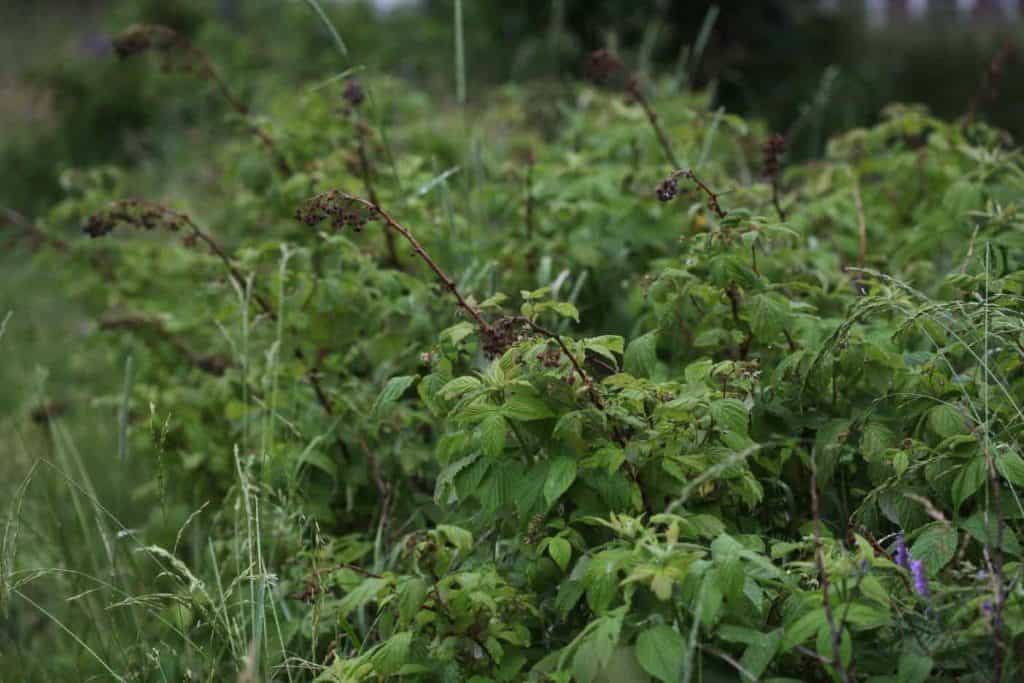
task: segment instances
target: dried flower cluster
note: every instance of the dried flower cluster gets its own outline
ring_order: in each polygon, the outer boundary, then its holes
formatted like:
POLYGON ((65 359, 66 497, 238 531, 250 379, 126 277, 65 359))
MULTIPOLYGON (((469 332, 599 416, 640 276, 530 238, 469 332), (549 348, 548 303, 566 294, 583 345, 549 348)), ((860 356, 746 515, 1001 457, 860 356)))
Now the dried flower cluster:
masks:
POLYGON ((676 197, 679 191, 678 184, 678 176, 673 174, 657 184, 655 191, 658 200, 662 202, 666 202, 670 201, 676 197))
POLYGON ((342 94, 344 100, 354 107, 358 107, 363 104, 366 98, 366 93, 363 87, 359 81, 355 79, 350 79, 347 82, 342 94))
POLYGON ((306 200, 296 212, 296 219, 310 226, 315 225, 324 220, 330 219, 332 227, 339 229, 350 227, 359 232, 369 222, 380 219, 379 214, 364 203, 345 193, 336 190, 332 190, 314 196, 306 200))
POLYGON ((589 54, 586 59, 584 70, 587 79, 598 85, 603 85, 607 83, 614 77, 622 72, 624 68, 624 63, 616 54, 606 49, 599 49, 589 54))
POLYGON ((726 217, 727 212, 721 208, 718 198, 718 194, 714 192, 694 174, 693 170, 677 170, 656 185, 655 193, 659 201, 664 202, 671 201, 679 194, 678 179, 684 178, 694 183, 698 189, 707 197, 707 208, 720 218, 726 217))
POLYGON ((161 205, 140 200, 120 200, 89 216, 82 230, 93 238, 105 236, 119 226, 125 226, 145 230, 164 229, 175 233, 188 223, 187 217, 183 214, 161 205))
POLYGON ((483 351, 487 357, 492 358, 500 356, 512 346, 526 338, 523 319, 519 317, 502 317, 491 323, 489 329, 481 328, 479 332, 483 351))
POLYGON ((136 24, 115 36, 112 42, 115 52, 122 60, 151 51, 158 52, 162 56, 161 68, 168 73, 174 71, 194 74, 202 78, 207 78, 215 75, 211 64, 206 54, 192 45, 187 38, 171 28, 164 25, 136 24))
POLYGON ((762 147, 762 174, 765 179, 776 179, 781 169, 781 158, 785 150, 785 139, 781 134, 775 133, 768 138, 764 143, 762 147))

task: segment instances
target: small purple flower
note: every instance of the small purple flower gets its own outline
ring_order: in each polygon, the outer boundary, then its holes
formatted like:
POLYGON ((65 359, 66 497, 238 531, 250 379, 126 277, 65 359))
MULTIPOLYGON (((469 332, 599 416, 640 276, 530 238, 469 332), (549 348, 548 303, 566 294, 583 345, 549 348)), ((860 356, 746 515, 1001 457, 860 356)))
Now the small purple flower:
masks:
POLYGON ((993 603, 989 600, 985 600, 982 605, 982 610, 986 615, 991 616, 993 612, 993 603))
POLYGON ((906 544, 904 536, 901 531, 897 536, 895 555, 895 563, 904 569, 911 570, 911 561, 910 552, 906 544))
POLYGON ((922 597, 927 598, 930 596, 929 586, 922 560, 910 560, 910 571, 913 578, 915 591, 922 597))

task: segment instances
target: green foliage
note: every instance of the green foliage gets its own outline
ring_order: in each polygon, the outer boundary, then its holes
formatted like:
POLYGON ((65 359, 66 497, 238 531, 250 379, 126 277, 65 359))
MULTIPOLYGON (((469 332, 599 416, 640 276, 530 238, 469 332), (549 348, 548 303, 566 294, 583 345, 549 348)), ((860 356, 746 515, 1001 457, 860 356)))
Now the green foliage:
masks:
MULTIPOLYGON (((452 111, 396 81, 372 78, 372 105, 339 82, 313 90, 281 92, 261 113, 234 112, 235 133, 196 153, 196 166, 169 170, 166 186, 110 166, 66 173, 67 196, 31 228, 57 246, 37 256, 60 266, 60 283, 95 319, 76 352, 119 369, 130 354, 135 377, 95 400, 122 406, 131 455, 162 475, 131 494, 144 505, 177 501, 184 511, 175 536, 132 549, 155 563, 144 595, 123 596, 108 582, 89 588, 90 602, 133 610, 140 657, 102 642, 79 668, 143 679, 203 677, 346 682, 398 678, 414 681, 973 680, 1016 679, 1024 620, 1020 557, 1023 397, 1021 158, 998 130, 937 120, 918 107, 892 105, 877 126, 837 136, 823 159, 784 168, 778 209, 758 168, 763 126, 708 108, 707 97, 662 81, 632 83, 630 103, 612 89, 570 84, 556 96, 521 86, 495 89, 473 110, 452 111), (653 106, 675 153, 695 169, 673 174, 643 108, 653 106), (914 565, 898 561, 896 533, 904 534, 914 565), (149 190, 166 203, 126 201, 149 190)), ((5 607, 18 615, 32 611, 23 565, 4 566, 5 607)), ((127 553, 119 547, 89 571, 105 577, 127 553)))

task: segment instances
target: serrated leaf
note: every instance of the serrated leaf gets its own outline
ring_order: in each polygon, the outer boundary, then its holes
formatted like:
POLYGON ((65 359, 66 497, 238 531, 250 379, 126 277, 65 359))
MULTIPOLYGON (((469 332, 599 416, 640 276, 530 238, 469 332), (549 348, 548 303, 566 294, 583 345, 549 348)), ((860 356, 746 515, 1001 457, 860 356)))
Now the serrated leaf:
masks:
POLYGON ((944 404, 940 404, 935 406, 928 411, 928 423, 932 430, 941 438, 947 438, 960 433, 964 432, 964 420, 962 415, 957 409, 950 405, 944 404))
POLYGON ((468 555, 472 548, 473 544, 473 535, 470 531, 451 525, 443 524, 439 524, 436 528, 446 539, 464 555, 468 555))
POLYGON ((440 393, 445 400, 454 400, 473 390, 480 388, 483 384, 478 378, 470 376, 463 376, 452 379, 441 388, 440 393))
POLYGON ((423 605, 428 592, 428 585, 424 579, 417 577, 412 577, 400 583, 396 590, 398 595, 399 619, 402 624, 410 624, 413 619, 423 605))
POLYGON ((502 414, 511 419, 524 422, 554 417, 554 413, 550 408, 540 397, 522 392, 509 396, 501 408, 502 414))
POLYGON ((364 580, 355 588, 338 601, 337 606, 339 612, 341 616, 346 616, 353 611, 364 606, 372 601, 376 600, 379 593, 388 583, 384 578, 369 577, 364 580))
POLYGON ((646 630, 639 635, 636 642, 636 654, 641 667, 651 676, 664 683, 678 683, 681 679, 685 662, 685 657, 687 650, 683 637, 674 629, 666 625, 658 625, 646 630))
POLYGON ((756 679, 760 679, 778 652, 783 639, 783 629, 777 629, 768 633, 760 634, 749 642, 740 662, 742 668, 756 679))
POLYGON ((1015 451, 1009 448, 1005 448, 993 454, 993 457, 996 469, 1006 480, 1014 486, 1024 487, 1024 459, 1015 451))
POLYGON ((484 453, 490 457, 498 457, 503 453, 506 441, 507 429, 507 425, 504 416, 497 414, 492 414, 485 418, 480 424, 480 442, 484 453))
POLYGON ((735 399, 720 399, 713 402, 710 407, 710 414, 717 428, 721 430, 728 430, 740 434, 747 434, 748 426, 748 412, 743 403, 735 399))
POLYGON ((573 675, 577 683, 593 683, 600 673, 604 671, 618 643, 623 618, 625 614, 625 608, 619 608, 599 618, 588 627, 584 636, 573 657, 573 675))
POLYGON ((461 322, 448 328, 440 333, 441 339, 455 345, 475 332, 475 328, 470 322, 461 322))
POLYGON ((374 669, 379 675, 387 677, 397 673, 405 664, 409 663, 413 634, 410 630, 393 635, 376 648, 371 658, 374 669))
POLYGON ((546 503, 551 506, 566 492, 575 480, 577 473, 577 463, 573 458, 566 456, 560 456, 551 461, 543 491, 546 503))
POLYGON ((956 530, 947 524, 936 522, 926 525, 914 541, 910 549, 912 557, 922 561, 929 575, 933 576, 952 560, 957 549, 958 537, 956 530))
POLYGON ((657 331, 651 331, 633 340, 626 349, 624 356, 624 371, 637 377, 649 377, 653 374, 657 360, 656 355, 657 331))
POLYGON ((375 415, 379 415, 384 408, 398 400, 413 383, 417 380, 417 376, 399 376, 390 379, 382 390, 375 402, 372 409, 375 415))
POLYGON ((763 342, 770 342, 780 335, 787 322, 788 310, 788 305, 767 294, 756 294, 749 299, 749 322, 751 330, 756 338, 763 342))

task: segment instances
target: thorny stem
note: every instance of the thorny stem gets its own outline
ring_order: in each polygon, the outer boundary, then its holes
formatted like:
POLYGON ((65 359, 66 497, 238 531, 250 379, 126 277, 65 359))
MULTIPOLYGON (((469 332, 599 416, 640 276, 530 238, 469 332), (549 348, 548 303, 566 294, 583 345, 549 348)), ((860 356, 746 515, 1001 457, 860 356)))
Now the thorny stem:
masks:
POLYGON ((575 371, 586 388, 589 396, 592 401, 599 410, 603 410, 604 407, 590 377, 585 371, 569 349, 560 335, 543 327, 526 317, 521 316, 516 318, 535 332, 553 340, 558 344, 563 352, 569 359, 575 371))
MULTIPOLYGON (((217 242, 202 230, 186 214, 179 214, 184 221, 192 230, 194 236, 208 246, 211 252, 215 254, 222 262, 237 285, 244 291, 246 287, 246 280, 217 242)), ((273 319, 276 319, 276 314, 270 304, 260 294, 256 293, 252 296, 263 312, 273 319)))
POLYGON ((343 198, 361 205, 377 215, 384 221, 387 227, 401 235, 412 247, 414 251, 433 272, 445 289, 449 291, 456 299, 460 307, 476 322, 480 329, 486 332, 493 332, 492 326, 486 322, 479 311, 467 301, 458 289, 454 280, 447 275, 430 256, 407 228, 403 226, 374 202, 348 194, 341 194, 343 198))
POLYGON ((629 79, 627 86, 627 91, 642 107, 657 137, 667 161, 674 169, 680 166, 671 147, 668 137, 660 123, 658 117, 643 92, 638 78, 635 76, 629 79))
MULTIPOLYGON (((33 238, 36 244, 46 244, 51 246, 60 251, 66 251, 70 247, 67 243, 60 239, 49 235, 35 226, 32 222, 20 213, 7 207, 0 207, 0 221, 19 228, 23 230, 33 238)), ((16 242, 17 237, 10 239, 10 243, 16 242)))
MULTIPOLYGON (((366 142, 367 130, 361 118, 357 116, 355 126, 357 134, 357 151, 363 182, 370 200, 374 204, 380 206, 372 179, 372 171, 369 161, 366 142)), ((401 267, 393 235, 390 231, 384 231, 389 263, 397 268, 401 267)))
MULTIPOLYGON (((728 212, 722 209, 718 199, 719 195, 713 191, 702 181, 695 174, 692 169, 677 169, 667 178, 665 182, 670 183, 675 183, 680 178, 684 178, 693 182, 696 186, 707 198, 707 204, 709 209, 713 212, 721 219, 726 217, 728 212)), ((670 199, 675 195, 675 188, 672 184, 672 196, 668 197, 670 199)))
POLYGON ((229 360, 217 355, 203 355, 197 352, 180 340, 178 336, 168 333, 162 322, 157 318, 138 313, 131 313, 122 315, 104 317, 99 322, 99 328, 105 330, 129 329, 138 330, 150 329, 155 333, 153 337, 147 336, 142 336, 142 340, 150 347, 156 347, 156 339, 165 341, 182 355, 193 365, 202 371, 217 376, 222 375, 227 367, 231 365, 229 360))
POLYGON ((781 222, 786 220, 786 215, 780 201, 780 191, 778 174, 774 174, 771 180, 772 194, 772 201, 781 222))
POLYGON ((832 658, 832 664, 843 683, 849 683, 849 677, 842 663, 841 654, 842 634, 837 628, 830 600, 830 581, 824 563, 822 544, 821 525, 817 480, 817 467, 812 453, 810 459, 811 476, 810 481, 811 508, 814 525, 815 561, 823 598, 823 607, 831 635, 833 647, 832 658))
MULTIPOLYGON (((224 100, 241 116, 247 120, 250 116, 250 109, 233 92, 214 65, 208 54, 182 37, 181 39, 184 43, 188 52, 201 62, 205 74, 212 80, 224 100)), ((283 175, 288 176, 292 175, 292 170, 269 133, 250 121, 249 126, 252 132, 261 142, 271 155, 283 175)))
POLYGON ((526 237, 528 241, 532 239, 534 230, 534 208, 533 185, 533 175, 535 163, 535 155, 531 149, 527 154, 527 170, 525 178, 525 214, 524 218, 526 233, 526 237))

